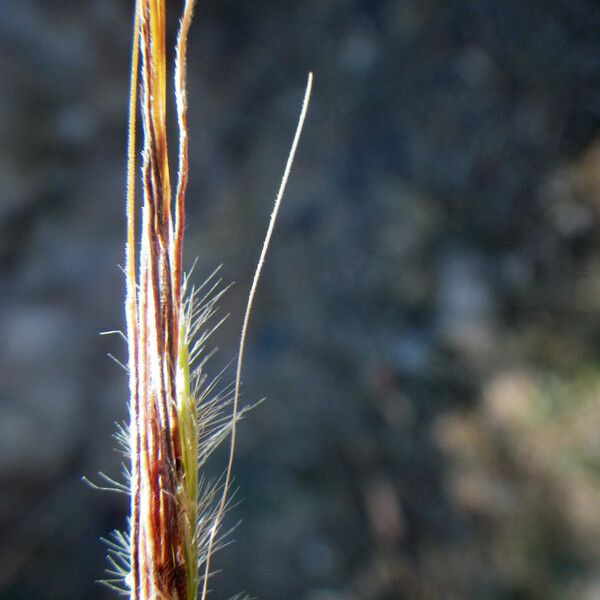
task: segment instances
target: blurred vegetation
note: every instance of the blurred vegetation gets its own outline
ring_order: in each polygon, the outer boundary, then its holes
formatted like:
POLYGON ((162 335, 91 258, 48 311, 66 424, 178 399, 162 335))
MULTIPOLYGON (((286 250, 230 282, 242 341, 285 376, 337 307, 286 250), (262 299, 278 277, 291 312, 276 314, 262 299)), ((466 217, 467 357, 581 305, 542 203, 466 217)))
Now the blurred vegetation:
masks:
MULTIPOLYGON (((514 1, 472 0, 267 0, 258 2, 201 3, 190 37, 190 161, 188 264, 198 255, 198 281, 223 261, 224 279, 237 281, 222 308, 233 315, 219 334, 215 372, 234 355, 244 298, 285 157, 307 70, 315 71, 315 95, 253 322, 243 394, 249 402, 269 396, 244 422, 236 471, 239 503, 229 521, 244 520, 218 564, 227 575, 214 578, 215 598, 227 598, 243 589, 263 600, 598 599, 600 588, 600 8, 595 0, 514 1)), ((121 0, 97 2, 4 0, 0 17, 0 328, 0 592, 1 600, 107 598, 110 594, 93 583, 105 568, 99 537, 124 523, 125 500, 87 490, 77 479, 100 470, 118 473, 119 457, 111 452, 113 421, 125 417, 125 377, 104 355, 124 355, 119 340, 96 335, 122 326, 122 279, 124 153, 131 2, 121 0)))

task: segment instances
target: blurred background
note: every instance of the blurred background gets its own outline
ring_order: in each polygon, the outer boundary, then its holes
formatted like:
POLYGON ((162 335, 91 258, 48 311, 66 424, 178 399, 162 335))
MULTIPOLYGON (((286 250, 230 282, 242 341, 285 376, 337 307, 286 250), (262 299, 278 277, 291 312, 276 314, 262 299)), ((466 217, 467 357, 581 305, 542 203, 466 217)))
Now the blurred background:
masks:
MULTIPOLYGON (((313 101, 253 316, 244 379, 244 400, 267 399, 242 423, 236 465, 237 502, 227 526, 242 521, 218 559, 212 598, 225 600, 241 590, 263 600, 600 599, 600 6, 593 0, 309 0, 201 1, 189 39, 189 76, 191 181, 188 196, 187 265, 198 259, 193 278, 198 284, 221 263, 224 282, 237 282, 222 302, 222 314, 232 313, 214 340, 221 350, 208 369, 215 374, 235 356, 243 306, 293 132, 308 69, 316 73, 313 101)), ((124 159, 132 1, 0 0, 0 600, 108 599, 115 596, 97 583, 106 565, 101 537, 125 524, 127 498, 91 490, 79 477, 119 473, 121 457, 114 451, 114 423, 126 418, 126 375, 106 354, 126 357, 121 338, 97 333, 123 327, 124 159)), ((174 39, 180 2, 171 2, 170 37, 174 39)), ((215 457, 210 471, 217 475, 226 463, 223 451, 215 457)))

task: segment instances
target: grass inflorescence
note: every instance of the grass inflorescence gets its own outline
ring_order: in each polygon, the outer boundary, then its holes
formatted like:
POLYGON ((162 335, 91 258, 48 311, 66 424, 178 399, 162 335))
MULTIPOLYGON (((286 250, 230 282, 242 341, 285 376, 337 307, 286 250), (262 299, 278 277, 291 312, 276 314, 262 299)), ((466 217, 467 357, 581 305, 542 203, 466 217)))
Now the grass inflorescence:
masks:
POLYGON ((210 352, 206 345, 212 331, 217 302, 223 290, 214 275, 200 288, 190 290, 182 266, 186 190, 188 177, 188 138, 186 81, 186 47, 195 1, 184 0, 176 46, 173 89, 178 123, 178 170, 174 187, 171 181, 167 127, 167 102, 166 17, 165 0, 136 0, 131 64, 126 211, 127 215, 127 240, 125 253, 127 366, 129 381, 129 424, 118 431, 117 437, 127 456, 126 483, 114 485, 130 494, 130 514, 127 532, 115 532, 108 541, 110 568, 106 584, 136 600, 206 600, 212 557, 221 540, 220 531, 230 492, 237 423, 240 417, 239 400, 244 350, 252 304, 306 113, 313 78, 309 76, 303 107, 249 294, 239 346, 234 384, 218 393, 219 377, 209 381, 202 371, 210 352), (229 436, 229 460, 222 479, 214 482, 204 480, 201 468, 212 451, 229 436), (141 169, 141 216, 138 220, 136 125, 139 112, 143 134, 141 169))

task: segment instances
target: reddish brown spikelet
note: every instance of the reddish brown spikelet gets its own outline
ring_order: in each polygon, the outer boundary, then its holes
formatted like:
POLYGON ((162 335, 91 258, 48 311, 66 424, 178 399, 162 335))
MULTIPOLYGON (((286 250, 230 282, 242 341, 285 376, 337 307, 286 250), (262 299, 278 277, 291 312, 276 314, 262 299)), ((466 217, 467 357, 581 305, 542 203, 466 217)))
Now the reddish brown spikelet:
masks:
POLYGON ((128 470, 131 498, 129 534, 116 533, 109 545, 114 578, 105 583, 129 595, 132 600, 184 600, 207 599, 212 552, 219 546, 219 532, 230 492, 237 423, 240 417, 239 402, 243 356, 251 308, 307 110, 312 81, 309 76, 302 110, 251 288, 242 327, 230 418, 221 417, 225 406, 220 396, 209 398, 215 383, 202 387, 203 378, 189 369, 203 347, 204 333, 190 346, 190 341, 214 313, 214 303, 220 294, 196 307, 194 292, 183 302, 182 256, 188 161, 187 107, 185 86, 187 37, 195 0, 184 0, 176 49, 174 87, 179 134, 177 183, 172 194, 166 121, 167 91, 165 0, 136 0, 130 90, 127 190, 126 305, 130 407, 130 425, 123 435, 132 461, 128 470), (229 460, 221 484, 201 484, 197 471, 214 448, 230 434, 229 460), (141 114, 143 145, 141 172, 142 207, 140 224, 136 224, 136 115, 141 114), (140 91, 138 108, 138 79, 140 91))
MULTIPOLYGON (((176 228, 173 217, 166 120, 166 13, 164 0, 137 0, 135 19, 130 117, 127 268, 127 318, 129 351, 130 390, 131 502, 129 587, 132 599, 146 600, 152 598, 187 600, 185 526, 177 498, 184 477, 176 402, 177 392, 176 372, 178 345, 178 324, 182 316, 182 281, 181 260, 183 237, 183 205, 187 175, 187 147, 181 148, 176 204, 176 228), (135 120, 137 99, 138 55, 142 57, 139 73, 141 84, 140 104, 143 134, 142 188, 143 196, 140 249, 137 276, 135 250, 135 120)), ((185 128, 185 101, 178 102, 179 122, 185 128)), ((184 12, 187 33, 193 2, 186 2, 184 12)), ((185 38, 177 59, 185 61, 185 38)), ((181 139, 187 140, 187 133, 182 130, 181 139)), ((184 83, 184 64, 180 82, 184 83)), ((177 94, 185 92, 177 86, 177 94)))

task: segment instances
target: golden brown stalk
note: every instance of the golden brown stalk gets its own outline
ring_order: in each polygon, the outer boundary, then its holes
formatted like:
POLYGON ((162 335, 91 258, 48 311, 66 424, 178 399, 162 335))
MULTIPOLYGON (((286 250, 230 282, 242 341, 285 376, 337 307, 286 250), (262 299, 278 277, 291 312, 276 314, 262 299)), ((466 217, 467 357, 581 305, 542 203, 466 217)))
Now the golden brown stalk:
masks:
POLYGON ((184 0, 176 51, 174 85, 179 133, 177 182, 172 195, 166 122, 167 86, 165 0, 135 0, 129 117, 127 178, 126 310, 130 404, 129 427, 119 431, 118 436, 130 457, 130 466, 126 469, 129 487, 112 482, 118 491, 129 490, 131 502, 128 534, 115 533, 108 542, 113 578, 105 582, 135 600, 197 600, 200 589, 202 600, 206 599, 212 553, 218 545, 218 535, 230 492, 237 423, 243 411, 238 410, 244 348, 252 303, 306 113, 312 79, 310 75, 303 108, 248 299, 240 343, 231 416, 222 416, 228 400, 214 393, 216 380, 207 385, 201 371, 205 358, 192 370, 211 332, 204 327, 215 311, 217 281, 201 299, 197 289, 184 301, 185 282, 182 273, 182 258, 188 161, 186 81, 186 42, 196 0, 184 0), (202 483, 198 472, 213 449, 231 433, 229 460, 222 485, 202 483), (141 174, 142 207, 140 224, 136 224, 136 120, 138 108, 138 80, 140 89, 139 104, 143 135, 141 174))
POLYGON ((158 598, 187 600, 194 587, 189 584, 188 556, 195 534, 195 523, 190 523, 181 505, 186 504, 180 428, 177 402, 182 390, 178 390, 177 369, 181 337, 178 326, 183 312, 181 260, 183 238, 183 201, 187 171, 185 100, 185 42, 194 2, 186 2, 178 52, 178 108, 181 144, 176 209, 176 230, 173 219, 166 122, 166 14, 164 0, 137 0, 136 5, 132 68, 128 187, 127 300, 127 331, 129 347, 131 478, 130 571, 128 584, 132 599, 158 598), (134 208, 136 91, 139 53, 141 57, 141 111, 144 136, 142 171, 143 198, 139 274, 135 273, 135 223, 134 208))

